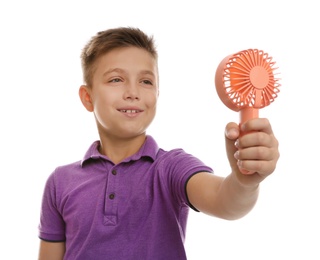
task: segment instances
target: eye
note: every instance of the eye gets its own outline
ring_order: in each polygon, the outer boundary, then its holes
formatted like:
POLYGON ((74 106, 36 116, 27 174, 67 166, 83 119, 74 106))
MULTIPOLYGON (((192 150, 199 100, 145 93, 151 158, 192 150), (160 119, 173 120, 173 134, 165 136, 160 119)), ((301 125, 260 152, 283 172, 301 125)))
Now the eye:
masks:
POLYGON ((149 80, 142 80, 142 83, 145 84, 149 85, 153 85, 153 83, 149 80))
POLYGON ((119 78, 114 78, 108 81, 111 83, 117 83, 123 81, 119 78))

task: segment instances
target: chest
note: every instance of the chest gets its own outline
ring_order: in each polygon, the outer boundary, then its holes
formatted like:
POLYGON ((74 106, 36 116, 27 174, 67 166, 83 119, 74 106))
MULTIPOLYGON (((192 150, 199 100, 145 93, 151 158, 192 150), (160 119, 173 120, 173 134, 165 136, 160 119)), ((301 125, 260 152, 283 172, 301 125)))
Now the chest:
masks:
POLYGON ((67 184, 61 192, 61 196, 59 206, 61 214, 65 222, 70 227, 74 229, 81 227, 96 225, 109 226, 116 226, 121 220, 125 219, 128 225, 136 225, 135 221, 144 219, 147 211, 151 214, 167 209, 170 199, 170 194, 166 182, 156 170, 149 167, 135 165, 125 166, 115 166, 101 169, 97 169, 89 173, 89 177, 80 174, 74 179, 67 184))

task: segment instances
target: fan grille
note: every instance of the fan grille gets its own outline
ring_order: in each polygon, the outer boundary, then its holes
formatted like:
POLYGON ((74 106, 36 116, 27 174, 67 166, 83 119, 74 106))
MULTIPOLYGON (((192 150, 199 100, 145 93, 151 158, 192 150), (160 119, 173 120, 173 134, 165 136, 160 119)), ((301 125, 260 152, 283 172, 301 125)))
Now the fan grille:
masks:
POLYGON ((236 110, 246 107, 261 108, 267 106, 273 102, 279 92, 279 79, 275 77, 274 71, 278 68, 273 67, 275 63, 269 55, 260 50, 252 49, 242 51, 230 56, 224 67, 222 77, 225 91, 229 99, 237 108, 236 110))

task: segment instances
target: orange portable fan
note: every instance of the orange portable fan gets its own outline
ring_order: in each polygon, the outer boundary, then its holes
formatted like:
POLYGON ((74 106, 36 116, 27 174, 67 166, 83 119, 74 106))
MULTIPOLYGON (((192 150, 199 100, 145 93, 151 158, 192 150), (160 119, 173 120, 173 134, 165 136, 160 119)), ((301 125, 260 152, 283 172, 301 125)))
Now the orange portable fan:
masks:
POLYGON ((260 109, 269 105, 273 102, 279 92, 279 79, 275 77, 274 71, 278 68, 273 67, 275 64, 266 52, 256 49, 248 49, 226 57, 220 63, 216 71, 215 80, 216 89, 220 99, 229 109, 240 112, 240 125, 250 119, 259 117, 259 109, 260 109))

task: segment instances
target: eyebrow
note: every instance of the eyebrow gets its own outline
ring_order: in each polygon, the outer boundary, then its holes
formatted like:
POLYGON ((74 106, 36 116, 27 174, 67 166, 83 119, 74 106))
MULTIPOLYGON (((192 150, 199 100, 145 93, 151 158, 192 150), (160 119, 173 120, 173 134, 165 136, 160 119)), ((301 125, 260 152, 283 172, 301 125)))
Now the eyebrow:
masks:
MULTIPOLYGON (((119 73, 123 73, 127 74, 128 73, 124 70, 119 68, 112 68, 103 73, 103 76, 105 76, 111 73, 115 72, 119 73)), ((149 75, 153 77, 156 77, 154 73, 152 71, 148 70, 143 70, 139 72, 139 74, 144 75, 149 75)))
POLYGON ((145 75, 149 75, 153 77, 157 77, 156 76, 152 71, 148 70, 144 70, 139 73, 140 74, 145 75))
POLYGON ((119 68, 112 68, 103 73, 103 76, 106 76, 108 74, 112 73, 112 72, 125 73, 125 71, 119 68))

